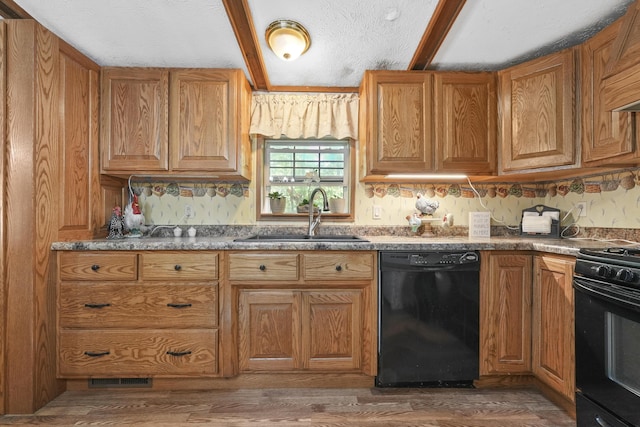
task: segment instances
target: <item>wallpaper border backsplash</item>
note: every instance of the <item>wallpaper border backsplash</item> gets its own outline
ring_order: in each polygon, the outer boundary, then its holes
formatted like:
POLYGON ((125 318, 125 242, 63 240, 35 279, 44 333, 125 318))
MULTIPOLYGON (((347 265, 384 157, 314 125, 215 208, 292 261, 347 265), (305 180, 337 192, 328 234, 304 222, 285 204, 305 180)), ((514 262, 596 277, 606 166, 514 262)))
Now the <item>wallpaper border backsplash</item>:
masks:
MULTIPOLYGON (((457 197, 467 198, 482 197, 496 198, 517 197, 532 198, 564 196, 571 192, 576 194, 609 192, 622 188, 629 190, 640 185, 640 168, 627 168, 616 171, 554 181, 527 183, 506 181, 501 183, 472 183, 472 187, 466 183, 424 183, 408 184, 386 183, 365 183, 365 196, 369 198, 378 197, 401 197, 414 198, 418 192, 428 197, 457 197)), ((250 194, 248 183, 230 182, 180 182, 150 182, 146 180, 132 180, 131 186, 134 193, 140 195, 161 197, 165 195, 177 197, 223 197, 232 196, 248 198, 250 194)))

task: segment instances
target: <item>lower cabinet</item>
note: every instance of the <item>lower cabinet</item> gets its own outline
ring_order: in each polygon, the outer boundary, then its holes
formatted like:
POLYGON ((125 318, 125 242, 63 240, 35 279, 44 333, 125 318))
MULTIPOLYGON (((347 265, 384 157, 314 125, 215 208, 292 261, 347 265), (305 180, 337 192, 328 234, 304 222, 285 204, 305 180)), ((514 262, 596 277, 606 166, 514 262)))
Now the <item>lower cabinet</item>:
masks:
POLYGON ((228 255, 228 273, 235 306, 232 311, 237 318, 237 352, 239 372, 347 372, 375 375, 376 365, 376 252, 317 251, 313 252, 280 252, 258 253, 233 252, 228 255))
POLYGON ((238 316, 239 326, 239 363, 241 371, 320 370, 358 370, 361 362, 360 353, 362 346, 362 321, 361 316, 362 290, 310 291, 289 290, 273 291, 248 290, 244 289, 239 292, 238 316))
POLYGON ((175 251, 122 252, 97 251, 93 252, 58 252, 58 360, 57 373, 59 378, 124 377, 207 377, 219 375, 218 286, 218 255, 215 251, 194 253, 175 251))
POLYGON ((531 368, 532 261, 532 255, 484 251, 481 255, 481 269, 480 314, 481 318, 480 327, 480 375, 507 374, 531 374, 531 368))
POLYGON ((573 297, 572 280, 575 258, 547 255, 536 255, 534 259, 533 304, 533 359, 533 371, 536 378, 571 401, 575 398, 574 305, 573 297))

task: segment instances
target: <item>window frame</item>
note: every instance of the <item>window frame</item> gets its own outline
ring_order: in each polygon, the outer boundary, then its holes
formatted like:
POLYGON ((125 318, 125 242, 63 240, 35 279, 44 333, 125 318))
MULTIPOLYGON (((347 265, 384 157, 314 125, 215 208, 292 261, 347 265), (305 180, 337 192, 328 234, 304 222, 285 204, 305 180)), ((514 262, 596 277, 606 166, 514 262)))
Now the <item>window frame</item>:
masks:
MULTIPOLYGON (((256 165, 256 219, 259 221, 283 221, 308 220, 308 213, 293 213, 273 214, 269 212, 263 212, 263 208, 267 195, 265 178, 266 144, 270 141, 282 142, 287 139, 274 139, 257 136, 256 165)), ((343 142, 347 144, 348 154, 348 164, 349 170, 344 174, 345 186, 347 187, 349 194, 346 213, 341 213, 323 212, 322 217, 330 221, 343 222, 350 222, 354 221, 356 165, 356 158, 355 141, 352 139, 334 140, 332 139, 327 141, 343 142)), ((322 142, 321 137, 308 140, 322 142)), ((303 139, 296 139, 292 141, 299 141, 303 139)))

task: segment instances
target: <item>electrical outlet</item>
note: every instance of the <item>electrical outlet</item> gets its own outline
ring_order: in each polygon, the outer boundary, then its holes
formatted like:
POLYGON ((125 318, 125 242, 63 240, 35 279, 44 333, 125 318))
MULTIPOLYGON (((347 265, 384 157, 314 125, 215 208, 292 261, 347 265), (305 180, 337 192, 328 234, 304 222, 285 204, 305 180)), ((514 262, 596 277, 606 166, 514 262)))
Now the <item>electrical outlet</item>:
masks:
POLYGON ((187 204, 184 209, 184 214, 185 218, 190 218, 195 215, 194 214, 193 211, 192 206, 187 204))
POLYGON ((381 219, 382 215, 382 210, 381 206, 377 205, 374 205, 372 211, 372 215, 373 219, 377 219, 377 220, 381 219))
POLYGON ((577 202, 576 205, 576 209, 580 210, 579 211, 579 217, 586 217, 587 215, 587 202, 583 202, 585 201, 581 202, 577 202))

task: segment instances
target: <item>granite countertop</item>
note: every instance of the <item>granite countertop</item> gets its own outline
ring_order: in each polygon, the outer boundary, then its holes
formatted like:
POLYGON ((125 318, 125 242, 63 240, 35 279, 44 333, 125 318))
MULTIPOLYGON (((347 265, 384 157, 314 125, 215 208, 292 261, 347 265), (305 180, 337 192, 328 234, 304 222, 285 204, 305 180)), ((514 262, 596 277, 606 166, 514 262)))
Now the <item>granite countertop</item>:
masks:
POLYGON ((117 240, 101 239, 52 243, 52 249, 62 251, 115 250, 264 250, 404 250, 416 251, 439 250, 527 250, 575 256, 580 248, 602 248, 614 246, 616 243, 592 240, 558 239, 512 237, 493 237, 486 239, 471 239, 467 237, 412 237, 390 236, 361 236, 367 242, 341 241, 337 242, 315 241, 285 242, 262 241, 252 242, 235 242, 233 237, 172 237, 128 238, 117 240))

